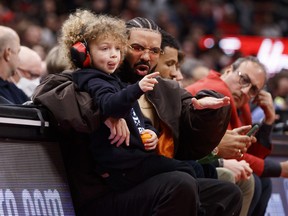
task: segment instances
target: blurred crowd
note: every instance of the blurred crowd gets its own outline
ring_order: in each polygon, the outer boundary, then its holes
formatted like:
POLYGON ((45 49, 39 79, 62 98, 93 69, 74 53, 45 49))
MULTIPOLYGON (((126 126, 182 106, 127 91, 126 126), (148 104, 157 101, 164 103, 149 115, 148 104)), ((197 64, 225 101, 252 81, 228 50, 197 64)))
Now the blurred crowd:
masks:
POLYGON ((180 41, 187 54, 197 57, 199 50, 197 50, 197 42, 201 36, 208 34, 218 35, 220 37, 224 34, 232 34, 259 35, 273 37, 285 37, 288 33, 288 19, 286 11, 288 8, 288 2, 283 0, 268 1, 246 0, 143 0, 66 0, 62 1, 56 0, 16 0, 12 1, 4 0, 0 2, 0 24, 12 27, 21 35, 21 43, 26 46, 33 47, 42 53, 42 57, 45 57, 46 52, 57 43, 57 35, 62 23, 67 17, 68 14, 78 8, 88 8, 99 13, 107 13, 122 17, 125 21, 137 16, 143 16, 153 19, 162 28, 170 33, 180 41))
POLYGON ((250 35, 265 36, 274 38, 285 37, 288 35, 288 15, 286 12, 288 8, 288 0, 266 0, 262 1, 258 0, 155 0, 66 0, 62 1, 58 0, 16 0, 12 1, 4 0, 0 2, 0 25, 8 26, 14 29, 20 35, 21 45, 34 49, 44 61, 50 50, 57 45, 57 37, 62 24, 69 14, 77 8, 87 8, 98 13, 108 13, 122 18, 126 20, 139 16, 150 18, 154 20, 163 29, 171 34, 180 42, 183 52, 187 59, 196 59, 203 63, 207 67, 220 71, 243 54, 236 52, 228 57, 217 45, 208 50, 201 50, 198 45, 200 38, 206 35, 212 35, 218 38, 228 35, 250 35))

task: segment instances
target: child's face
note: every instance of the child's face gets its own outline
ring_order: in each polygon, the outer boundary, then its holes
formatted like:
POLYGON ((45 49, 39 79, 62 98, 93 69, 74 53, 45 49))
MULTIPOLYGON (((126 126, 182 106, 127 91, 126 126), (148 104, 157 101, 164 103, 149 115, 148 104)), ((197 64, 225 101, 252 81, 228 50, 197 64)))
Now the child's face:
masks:
POLYGON ((92 58, 92 66, 97 69, 105 72, 110 74, 114 72, 117 68, 120 62, 121 58, 121 47, 118 42, 116 42, 111 38, 104 38, 106 39, 95 40, 91 41, 89 45, 91 58, 92 58))

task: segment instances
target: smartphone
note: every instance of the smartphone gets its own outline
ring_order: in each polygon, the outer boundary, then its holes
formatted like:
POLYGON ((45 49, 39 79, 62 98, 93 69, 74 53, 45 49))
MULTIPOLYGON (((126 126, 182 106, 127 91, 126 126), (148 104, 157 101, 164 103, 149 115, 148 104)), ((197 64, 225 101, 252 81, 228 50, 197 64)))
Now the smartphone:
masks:
POLYGON ((255 124, 248 132, 246 135, 250 137, 250 136, 254 136, 259 129, 259 125, 257 124, 255 124))

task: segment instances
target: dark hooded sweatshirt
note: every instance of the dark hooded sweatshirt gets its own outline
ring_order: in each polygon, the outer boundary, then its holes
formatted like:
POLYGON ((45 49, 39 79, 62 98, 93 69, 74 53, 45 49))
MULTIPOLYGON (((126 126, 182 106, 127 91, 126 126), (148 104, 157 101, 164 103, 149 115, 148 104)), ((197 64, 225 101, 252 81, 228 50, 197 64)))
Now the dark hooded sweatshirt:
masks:
MULTIPOLYGON (((125 176, 134 182, 138 182, 161 172, 186 169, 188 173, 194 174, 191 168, 183 162, 157 155, 155 151, 146 151, 141 139, 140 134, 143 129, 151 129, 156 132, 154 128, 144 119, 137 101, 144 92, 139 87, 138 82, 131 85, 124 85, 115 74, 109 74, 93 69, 82 69, 73 73, 73 80, 81 90, 87 91, 92 97, 94 102, 98 107, 103 120, 99 129, 91 134, 91 148, 95 159, 98 163, 98 171, 101 174, 109 174, 109 176, 117 176, 116 184, 120 183, 119 179, 125 176), (109 140, 110 130, 104 123, 106 117, 120 118, 124 118, 130 131, 130 145, 127 147, 124 143, 118 147, 111 145, 109 140)), ((123 190, 123 185, 120 186, 123 190)))

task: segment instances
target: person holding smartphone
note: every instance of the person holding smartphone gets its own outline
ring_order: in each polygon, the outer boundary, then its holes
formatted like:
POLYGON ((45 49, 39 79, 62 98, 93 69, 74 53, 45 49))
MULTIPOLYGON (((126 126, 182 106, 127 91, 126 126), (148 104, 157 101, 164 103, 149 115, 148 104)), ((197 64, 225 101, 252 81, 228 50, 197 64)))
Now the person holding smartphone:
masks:
MULTIPOLYGON (((231 96, 231 105, 232 109, 231 118, 227 131, 218 146, 218 156, 229 159, 233 158, 239 160, 244 160, 248 162, 253 170, 255 181, 255 191, 248 215, 264 215, 272 190, 272 184, 269 177, 274 177, 285 176, 284 171, 286 170, 282 163, 277 163, 265 158, 271 153, 271 143, 270 136, 275 118, 275 112, 272 99, 271 94, 262 89, 266 82, 266 67, 255 57, 250 56, 237 59, 234 63, 224 68, 222 74, 211 70, 208 76, 202 80, 195 83, 185 88, 190 92, 194 94, 203 88, 216 90, 227 96, 231 96), (255 135, 250 137, 246 135, 252 127, 251 113, 249 103, 252 99, 257 104, 263 109, 266 117, 260 126, 259 130, 255 135)), ((225 159, 224 166, 225 168, 225 159)))

